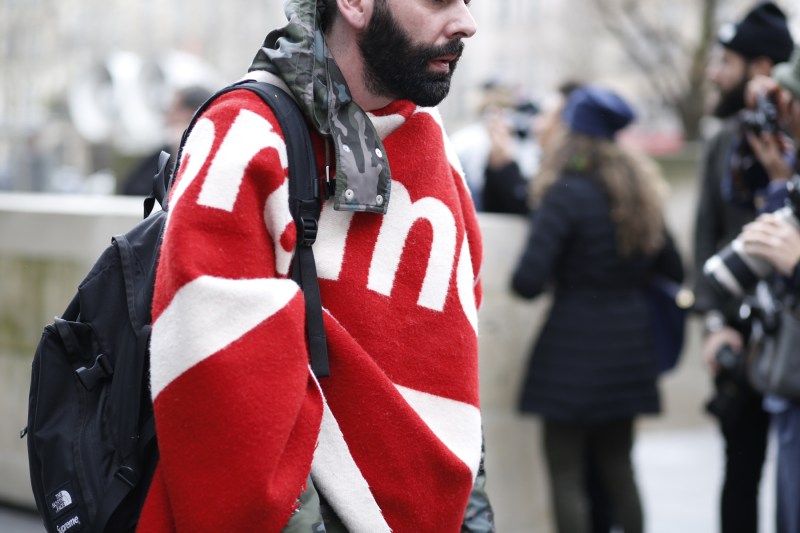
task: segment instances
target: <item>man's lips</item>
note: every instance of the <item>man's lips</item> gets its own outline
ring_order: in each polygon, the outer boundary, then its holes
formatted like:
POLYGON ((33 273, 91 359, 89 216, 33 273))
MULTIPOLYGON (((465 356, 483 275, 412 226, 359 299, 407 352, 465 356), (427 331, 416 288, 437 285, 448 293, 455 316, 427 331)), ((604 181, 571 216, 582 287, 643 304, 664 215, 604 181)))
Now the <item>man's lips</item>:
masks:
POLYGON ((459 56, 457 55, 449 55, 445 56, 441 56, 433 59, 430 62, 434 69, 443 72, 449 72, 451 68, 451 64, 458 60, 459 56))

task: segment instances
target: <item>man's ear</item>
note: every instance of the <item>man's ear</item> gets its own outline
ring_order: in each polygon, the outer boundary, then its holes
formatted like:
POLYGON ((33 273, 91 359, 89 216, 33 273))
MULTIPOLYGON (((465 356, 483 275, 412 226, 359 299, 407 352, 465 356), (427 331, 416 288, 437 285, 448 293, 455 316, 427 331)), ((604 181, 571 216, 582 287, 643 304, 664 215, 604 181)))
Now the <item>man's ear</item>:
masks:
POLYGON ((374 1, 372 0, 337 0, 340 15, 348 25, 350 25, 354 30, 359 31, 365 29, 371 17, 374 1))

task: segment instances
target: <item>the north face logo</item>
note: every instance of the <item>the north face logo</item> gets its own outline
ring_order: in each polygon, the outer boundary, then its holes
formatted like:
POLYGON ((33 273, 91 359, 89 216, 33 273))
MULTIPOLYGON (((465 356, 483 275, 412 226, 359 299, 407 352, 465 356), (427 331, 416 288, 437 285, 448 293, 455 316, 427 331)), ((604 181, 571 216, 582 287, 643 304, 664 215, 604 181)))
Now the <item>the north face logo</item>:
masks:
POLYGON ((60 490, 54 497, 53 501, 51 502, 51 506, 54 512, 58 513, 72 504, 73 501, 71 496, 68 491, 64 490, 60 490))

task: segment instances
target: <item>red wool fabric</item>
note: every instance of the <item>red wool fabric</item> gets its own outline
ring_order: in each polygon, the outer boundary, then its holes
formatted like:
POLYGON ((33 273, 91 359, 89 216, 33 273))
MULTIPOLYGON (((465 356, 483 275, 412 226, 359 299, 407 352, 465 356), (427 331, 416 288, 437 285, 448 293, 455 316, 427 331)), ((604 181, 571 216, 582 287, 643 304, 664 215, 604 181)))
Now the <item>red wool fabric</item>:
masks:
MULTIPOLYGON (((288 277, 296 235, 286 199, 287 175, 284 138, 271 111, 255 95, 240 90, 221 97, 197 124, 188 140, 175 188, 159 266, 153 308, 151 380, 161 458, 138 527, 139 532, 279 531, 285 526, 310 475, 350 532, 458 532, 480 458, 481 435, 478 390, 477 309, 481 299, 479 276, 482 253, 478 225, 466 185, 446 141, 437 112, 398 101, 371 117, 383 136, 393 178, 387 215, 335 211, 331 200, 324 205, 315 249, 328 341, 332 377, 316 380, 309 367, 305 339, 303 294, 288 277)), ((325 176, 323 139, 314 134, 321 176, 325 176)))

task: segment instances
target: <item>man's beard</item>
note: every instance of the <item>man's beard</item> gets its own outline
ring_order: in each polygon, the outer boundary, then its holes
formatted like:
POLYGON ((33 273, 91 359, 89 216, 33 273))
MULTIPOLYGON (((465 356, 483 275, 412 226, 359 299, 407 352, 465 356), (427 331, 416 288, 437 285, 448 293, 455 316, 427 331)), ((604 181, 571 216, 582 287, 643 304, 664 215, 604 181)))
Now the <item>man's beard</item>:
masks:
POLYGON ((720 91, 719 99, 712 113, 715 117, 724 119, 734 115, 745 108, 745 92, 748 81, 747 76, 743 75, 742 78, 736 86, 726 91, 720 91))
POLYGON ((428 107, 437 105, 446 97, 449 91, 453 71, 464 47, 462 40, 454 40, 443 46, 415 45, 408 34, 400 27, 385 2, 377 0, 373 15, 367 27, 358 38, 358 44, 365 63, 364 80, 368 89, 372 94, 410 100, 419 106, 428 107), (430 60, 447 56, 456 56, 456 60, 451 62, 449 72, 430 72, 430 60))

